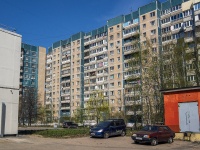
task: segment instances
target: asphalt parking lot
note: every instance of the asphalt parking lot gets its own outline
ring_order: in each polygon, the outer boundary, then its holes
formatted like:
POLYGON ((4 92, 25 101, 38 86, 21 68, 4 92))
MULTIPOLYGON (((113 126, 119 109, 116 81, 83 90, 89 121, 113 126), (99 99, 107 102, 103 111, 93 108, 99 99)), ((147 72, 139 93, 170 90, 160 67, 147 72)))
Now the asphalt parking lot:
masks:
POLYGON ((195 150, 199 150, 200 148, 200 144, 198 143, 193 143, 185 141, 174 141, 174 143, 170 144, 166 143, 162 143, 156 146, 152 146, 148 144, 134 144, 130 137, 112 137, 107 139, 97 138, 93 138, 85 137, 79 138, 65 139, 45 138, 41 137, 32 135, 21 135, 17 137, 8 137, 0 138, 0 150, 24 150, 28 149, 33 150, 133 150, 152 149, 163 150, 167 150, 171 149, 176 150, 195 150))

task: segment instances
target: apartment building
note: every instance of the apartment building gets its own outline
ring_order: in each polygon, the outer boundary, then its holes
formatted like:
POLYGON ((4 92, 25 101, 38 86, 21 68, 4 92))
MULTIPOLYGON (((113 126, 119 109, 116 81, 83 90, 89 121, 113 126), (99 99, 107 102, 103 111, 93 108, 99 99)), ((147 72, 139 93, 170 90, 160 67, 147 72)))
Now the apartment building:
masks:
MULTIPOLYGON (((186 61, 184 65, 186 66, 185 73, 183 73, 188 83, 186 83, 192 86, 196 86, 198 84, 194 81, 199 80, 199 79, 196 75, 194 63, 195 59, 199 64, 199 52, 198 47, 197 49, 199 43, 196 43, 196 38, 199 37, 199 30, 200 32, 199 22, 200 10, 199 12, 200 1, 198 0, 191 0, 183 2, 180 0, 176 0, 178 1, 167 1, 164 3, 162 3, 161 19, 162 37, 163 52, 162 54, 165 61, 165 68, 163 69, 169 69, 170 64, 169 60, 171 57, 170 55, 172 54, 166 46, 167 45, 171 42, 179 43, 178 42, 179 38, 184 38, 184 42, 188 44, 188 48, 187 53, 192 53, 195 55, 193 60, 186 61)), ((173 87, 176 87, 175 83, 173 83, 173 87)))
POLYGON ((23 98, 23 95, 25 91, 26 87, 30 87, 35 89, 37 91, 37 95, 38 99, 37 104, 34 105, 40 104, 44 106, 45 98, 45 76, 46 68, 45 70, 46 64, 46 48, 42 47, 35 46, 23 43, 21 45, 21 49, 20 68, 20 83, 19 96, 23 98))
MULTIPOLYGON (((85 108, 87 100, 88 101, 93 91, 101 90, 104 94, 104 98, 108 103, 112 114, 119 112, 123 112, 128 116, 140 115, 142 108, 138 109, 137 111, 133 111, 132 105, 136 104, 144 106, 148 106, 146 88, 147 88, 145 79, 149 76, 146 73, 147 68, 154 62, 162 58, 166 54, 163 47, 168 41, 176 39, 182 36, 180 32, 183 25, 185 27, 184 34, 185 38, 185 42, 191 42, 195 40, 194 35, 198 36, 199 26, 199 16, 200 0, 169 0, 162 3, 157 0, 139 8, 135 11, 130 13, 130 14, 118 16, 107 21, 105 26, 99 28, 86 33, 82 32, 73 35, 67 39, 59 41, 53 44, 47 55, 46 82, 46 105, 55 112, 55 116, 59 117, 66 116, 73 116, 73 114, 77 108, 85 108), (148 61, 141 61, 139 57, 133 58, 133 55, 141 54, 142 47, 145 49, 148 40, 151 42, 151 50, 149 54, 148 61), (130 70, 129 60, 134 62, 134 67, 130 70), (132 44, 138 40, 138 45, 132 44), (53 65, 53 61, 56 65, 54 69, 53 65), (53 78, 57 79, 54 83, 53 78), (130 83, 130 77, 132 78, 130 83)), ((155 84, 152 89, 149 90, 152 95, 148 98, 154 107, 154 102, 157 102, 158 98, 155 94, 157 84, 155 84)), ((191 72, 187 72, 187 80, 194 80, 195 73, 190 71, 191 72)), ((161 77, 158 80, 159 84, 163 78, 161 77)))
POLYGON ((49 115, 47 119, 50 121, 53 119, 57 119, 59 113, 58 111, 60 107, 60 67, 61 59, 60 61, 61 53, 60 41, 57 42, 53 43, 52 47, 48 49, 48 52, 46 58, 46 93, 45 98, 46 96, 45 104, 47 109, 49 113, 47 114, 49 115))
POLYGON ((11 28, 4 26, 0 26, 0 73, 1 71, 0 78, 0 130, 0 137, 2 137, 5 135, 17 135, 18 133, 18 115, 19 95, 19 88, 20 66, 20 58, 21 42, 22 36, 18 34, 11 28))
MULTIPOLYGON (((104 26, 102 27, 92 31, 85 34, 84 39, 84 104, 83 108, 87 107, 87 102, 92 95, 95 90, 104 94, 104 100, 108 103, 109 103, 108 98, 109 76, 108 71, 109 73, 108 66, 108 58, 107 37, 107 28, 108 27, 104 26)), ((92 118, 87 118, 90 119, 95 119, 91 117, 92 118)))

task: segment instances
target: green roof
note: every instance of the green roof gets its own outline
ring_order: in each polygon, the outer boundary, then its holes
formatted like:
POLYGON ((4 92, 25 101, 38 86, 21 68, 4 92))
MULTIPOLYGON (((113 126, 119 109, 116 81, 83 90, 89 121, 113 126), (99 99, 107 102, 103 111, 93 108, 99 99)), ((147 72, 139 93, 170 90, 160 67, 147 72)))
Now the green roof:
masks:
POLYGON ((84 34, 84 32, 81 32, 77 33, 71 36, 71 41, 73 41, 77 40, 81 38, 83 38, 84 34))
POLYGON ((122 15, 111 19, 107 21, 107 23, 108 29, 110 27, 124 22, 124 15, 122 15))
POLYGON ((150 3, 139 8, 140 15, 142 15, 152 11, 156 9, 156 1, 155 1, 151 3, 150 3))
POLYGON ((58 41, 52 44, 54 45, 52 47, 53 49, 61 46, 61 41, 58 41))
POLYGON ((36 46, 31 45, 23 43, 22 42, 21 47, 25 49, 34 51, 38 51, 38 47, 36 46))

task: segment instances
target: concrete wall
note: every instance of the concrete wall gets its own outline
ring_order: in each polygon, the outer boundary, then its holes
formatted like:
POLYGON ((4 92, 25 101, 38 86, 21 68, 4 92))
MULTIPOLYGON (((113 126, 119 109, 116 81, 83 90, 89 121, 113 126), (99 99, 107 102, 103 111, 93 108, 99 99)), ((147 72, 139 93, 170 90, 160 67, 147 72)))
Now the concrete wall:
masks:
MULTIPOLYGON (((5 104, 5 132, 0 134, 17 134, 18 132, 18 114, 19 94, 19 85, 20 67, 20 63, 21 43, 21 35, 5 30, 0 28, 0 80, 0 102, 1 104, 5 104)), ((0 107, 0 115, 2 112, 2 107, 0 107)), ((0 123, 2 126, 2 122, 0 119, 0 123)))

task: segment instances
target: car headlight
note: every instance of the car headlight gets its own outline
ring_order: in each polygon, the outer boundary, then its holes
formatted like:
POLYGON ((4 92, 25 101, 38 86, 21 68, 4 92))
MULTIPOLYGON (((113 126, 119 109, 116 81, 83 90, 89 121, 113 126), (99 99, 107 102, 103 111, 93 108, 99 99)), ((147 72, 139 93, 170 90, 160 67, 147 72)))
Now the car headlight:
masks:
POLYGON ((149 138, 151 136, 147 135, 142 136, 145 138, 149 138))
POLYGON ((132 136, 136 137, 138 135, 134 134, 132 136))
POLYGON ((102 129, 101 129, 96 132, 102 132, 104 130, 102 129))

